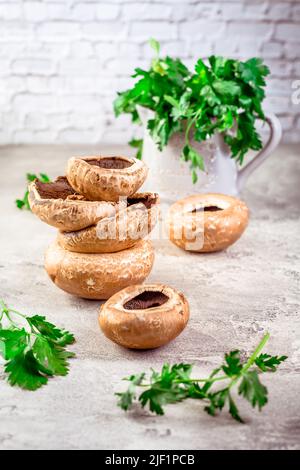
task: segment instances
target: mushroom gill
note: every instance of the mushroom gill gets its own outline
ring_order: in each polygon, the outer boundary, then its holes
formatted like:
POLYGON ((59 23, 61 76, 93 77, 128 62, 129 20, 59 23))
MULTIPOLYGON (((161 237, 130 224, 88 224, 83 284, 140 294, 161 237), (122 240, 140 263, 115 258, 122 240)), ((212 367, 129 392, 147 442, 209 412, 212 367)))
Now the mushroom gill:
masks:
POLYGON ((86 160, 87 163, 91 165, 97 166, 101 168, 108 169, 124 169, 129 167, 133 165, 133 162, 128 161, 124 159, 116 157, 105 157, 107 158, 96 159, 92 159, 86 160))
POLYGON ((164 304, 169 300, 169 297, 163 293, 159 291, 145 291, 126 302, 123 306, 125 310, 143 310, 152 308, 159 307, 164 304))

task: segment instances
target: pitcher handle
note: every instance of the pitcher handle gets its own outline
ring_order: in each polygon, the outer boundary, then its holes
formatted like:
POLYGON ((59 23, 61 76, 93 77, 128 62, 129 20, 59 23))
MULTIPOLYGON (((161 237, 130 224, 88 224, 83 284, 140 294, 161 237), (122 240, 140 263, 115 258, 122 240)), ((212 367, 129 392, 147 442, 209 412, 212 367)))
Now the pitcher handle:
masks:
POLYGON ((252 173, 255 170, 260 166, 275 149, 278 145, 281 139, 282 133, 282 128, 279 120, 275 114, 269 113, 271 114, 266 113, 265 119, 269 126, 270 130, 270 135, 268 140, 264 147, 263 147, 253 159, 238 172, 237 183, 238 193, 242 190, 245 183, 248 178, 252 173))

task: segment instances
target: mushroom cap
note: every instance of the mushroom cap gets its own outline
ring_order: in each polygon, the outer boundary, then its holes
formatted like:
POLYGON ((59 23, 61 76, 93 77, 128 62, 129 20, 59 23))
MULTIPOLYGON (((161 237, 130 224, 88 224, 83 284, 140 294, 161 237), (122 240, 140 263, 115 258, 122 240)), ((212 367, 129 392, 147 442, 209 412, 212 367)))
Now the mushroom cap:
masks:
POLYGON ((120 196, 129 196, 133 194, 141 187, 147 176, 148 172, 148 168, 141 160, 120 156, 111 157, 99 156, 89 156, 87 157, 73 157, 69 159, 67 167, 67 177, 70 184, 75 190, 89 199, 92 200, 118 201, 120 196))
POLYGON ((183 249, 188 251, 203 252, 213 252, 225 249, 238 240, 248 225, 249 211, 245 203, 234 197, 221 194, 210 193, 206 194, 193 195, 178 201, 170 207, 167 224, 169 237, 174 244, 183 249))
POLYGON ((115 252, 129 248, 133 246, 140 240, 145 237, 152 231, 156 224, 159 213, 159 198, 156 193, 137 193, 127 200, 128 206, 118 212, 113 216, 101 219, 97 224, 79 231, 65 232, 59 232, 58 237, 58 243, 66 250, 82 253, 104 253, 115 252))
POLYGON ((154 250, 151 242, 147 240, 143 240, 130 249, 121 251, 117 253, 89 254, 76 253, 65 250, 55 242, 50 245, 46 252, 45 259, 45 268, 52 281, 61 289, 71 294, 88 299, 97 299, 101 300, 106 299, 125 287, 138 283, 142 283, 150 273, 154 262, 154 250))
POLYGON ((89 201, 83 196, 75 192, 68 182, 66 177, 60 176, 54 182, 48 183, 43 183, 38 180, 30 183, 28 187, 29 193, 29 202, 32 212, 40 218, 44 222, 61 230, 68 231, 80 230, 96 223, 103 218, 111 216, 121 207, 125 207, 125 202, 120 202, 117 204, 113 202, 101 201, 89 201))
POLYGON ((104 304, 100 307, 99 322, 101 328, 106 337, 118 344, 125 347, 135 349, 150 349, 159 347, 169 342, 178 336, 184 330, 189 318, 189 305, 184 295, 175 289, 166 285, 160 284, 148 284, 146 285, 134 285, 126 288, 114 295, 104 304))

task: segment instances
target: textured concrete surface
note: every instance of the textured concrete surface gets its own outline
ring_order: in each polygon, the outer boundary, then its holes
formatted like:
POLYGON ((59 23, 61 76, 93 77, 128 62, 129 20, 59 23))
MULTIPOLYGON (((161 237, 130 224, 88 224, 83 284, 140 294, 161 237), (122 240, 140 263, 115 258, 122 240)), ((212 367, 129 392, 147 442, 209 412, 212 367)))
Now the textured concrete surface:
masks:
MULTIPOLYGON (((73 348, 78 357, 72 361, 69 377, 51 380, 48 386, 35 393, 27 392, 9 386, 0 371, 0 449, 89 449, 93 448, 116 449, 152 448, 159 449, 300 449, 300 443, 300 369, 299 264, 300 164, 299 147, 281 147, 250 180, 243 196, 251 208, 251 222, 242 239, 225 252, 211 255, 194 255, 184 253, 165 240, 156 242, 156 261, 150 280, 170 284, 183 290, 191 304, 191 318, 187 328, 174 342, 160 349, 148 352, 128 351, 112 343, 100 333, 97 322, 98 301, 86 301, 67 295, 52 284, 43 269, 43 255, 46 247, 55 236, 55 230, 43 224, 29 212, 21 212, 14 207, 14 199, 24 191, 24 173, 43 171, 53 176, 62 173, 67 158, 76 153, 90 153, 94 149, 85 147, 1 147, 0 154, 1 227, 0 236, 0 295, 12 306, 30 314, 39 313, 75 333, 77 341, 73 348), (213 419, 203 412, 201 403, 190 401, 182 404, 168 406, 166 416, 157 417, 137 408, 126 414, 117 407, 114 392, 123 388, 121 378, 133 372, 160 366, 165 361, 190 361, 196 364, 196 373, 205 374, 220 362, 224 352, 237 348, 250 352, 266 330, 270 331, 271 339, 266 350, 278 354, 287 354, 290 358, 275 375, 263 378, 269 389, 269 403, 261 413, 254 411, 244 402, 240 403, 241 411, 247 422, 243 425, 234 422, 225 414, 213 419)), ((95 150, 121 152, 126 150, 112 147, 95 150)))

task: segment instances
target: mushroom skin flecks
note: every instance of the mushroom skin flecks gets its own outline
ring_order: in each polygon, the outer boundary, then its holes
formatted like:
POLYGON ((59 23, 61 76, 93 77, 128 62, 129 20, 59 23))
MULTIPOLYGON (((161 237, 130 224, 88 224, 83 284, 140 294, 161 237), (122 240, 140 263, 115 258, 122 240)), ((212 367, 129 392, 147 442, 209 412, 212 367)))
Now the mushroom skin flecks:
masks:
POLYGON ((146 179, 148 172, 147 166, 140 160, 124 157, 113 157, 91 156, 89 157, 73 157, 69 159, 66 172, 69 183, 76 191, 91 200, 118 201, 121 196, 127 197, 137 192, 146 179), (107 163, 116 161, 115 165, 107 163))
POLYGON ((46 252, 45 261, 45 267, 48 274, 52 281, 60 288, 69 293, 83 298, 105 300, 120 290, 132 284, 142 283, 150 273, 154 262, 154 252, 151 241, 146 240, 142 240, 129 250, 125 250, 115 253, 90 254, 76 253, 65 250, 59 246, 57 242, 52 243, 46 252))
POLYGON ((249 211, 245 203, 237 198, 221 194, 202 194, 190 196, 178 201, 172 205, 169 211, 167 222, 168 235, 171 241, 177 246, 185 250, 203 253, 224 250, 239 239, 248 225, 249 211))
POLYGON ((76 252, 85 253, 102 253, 115 252, 127 249, 133 246, 140 240, 148 235, 155 228, 159 214, 159 198, 157 194, 153 193, 137 193, 127 200, 128 206, 120 209, 114 216, 101 219, 97 224, 79 231, 65 232, 59 232, 58 237, 58 243, 65 249, 76 252))
POLYGON ((47 183, 43 183, 37 180, 30 183, 28 187, 29 193, 29 202, 32 212, 40 218, 44 222, 65 232, 81 230, 94 224, 103 218, 111 217, 118 211, 120 207, 126 208, 125 200, 117 203, 104 201, 89 201, 83 196, 75 192, 68 182, 66 177, 59 176, 54 182, 47 183))
POLYGON ((104 304, 100 307, 99 322, 101 328, 106 337, 112 341, 124 347, 135 349, 150 349, 159 347, 169 342, 177 337, 185 328, 189 318, 189 305, 186 299, 182 293, 171 287, 160 284, 147 284, 145 285, 134 285, 126 288, 114 295, 104 304))

